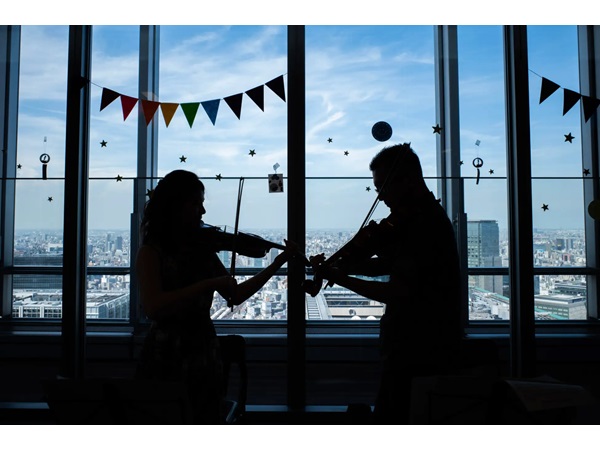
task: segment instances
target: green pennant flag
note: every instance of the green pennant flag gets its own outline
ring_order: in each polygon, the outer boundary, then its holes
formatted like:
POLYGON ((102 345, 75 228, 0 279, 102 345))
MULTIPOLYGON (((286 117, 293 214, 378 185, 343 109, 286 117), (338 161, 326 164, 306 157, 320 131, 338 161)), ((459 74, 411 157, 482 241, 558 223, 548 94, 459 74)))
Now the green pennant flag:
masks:
POLYGON ((195 102, 191 103, 181 103, 180 106, 183 111, 186 118, 191 128, 195 119, 198 110, 200 105, 200 102, 195 102))

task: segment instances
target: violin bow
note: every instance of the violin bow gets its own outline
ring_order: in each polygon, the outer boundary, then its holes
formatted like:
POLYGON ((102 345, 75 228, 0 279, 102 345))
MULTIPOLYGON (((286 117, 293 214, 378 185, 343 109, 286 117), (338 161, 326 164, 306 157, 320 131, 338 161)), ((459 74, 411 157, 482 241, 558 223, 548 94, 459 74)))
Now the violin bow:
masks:
MULTIPOLYGON (((239 220, 242 194, 243 192, 244 178, 240 177, 238 190, 238 194, 236 210, 236 215, 234 228, 232 248, 231 264, 230 271, 231 276, 235 277, 236 263, 236 245, 239 227, 239 220)), ((231 306, 233 312, 234 306, 232 303, 231 306)))

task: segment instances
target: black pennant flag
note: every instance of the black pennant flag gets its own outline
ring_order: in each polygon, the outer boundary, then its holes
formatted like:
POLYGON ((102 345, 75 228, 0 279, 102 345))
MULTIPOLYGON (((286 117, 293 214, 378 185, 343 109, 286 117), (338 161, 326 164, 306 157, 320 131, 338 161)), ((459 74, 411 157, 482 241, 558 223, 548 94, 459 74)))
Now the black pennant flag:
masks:
POLYGON ((260 85, 256 87, 247 91, 245 92, 264 113, 264 85, 260 85))
POLYGON ((557 90, 561 87, 560 86, 552 81, 546 78, 542 77, 542 83, 539 104, 540 102, 540 104, 550 96, 557 90))
POLYGON ((281 75, 266 83, 267 86, 285 102, 285 91, 283 79, 283 75, 281 75))
POLYGON ((239 119, 241 118, 241 114, 242 98, 243 94, 239 93, 228 97, 226 97, 223 99, 228 105, 238 118, 239 119))
POLYGON ((104 88, 103 89, 102 94, 100 111, 101 111, 121 95, 117 92, 110 89, 104 88))
POLYGON ((582 99, 585 121, 586 123, 600 105, 600 100, 598 99, 582 95, 582 99))
POLYGON ((564 94, 563 115, 564 115, 578 102, 581 97, 581 94, 571 90, 563 88, 564 92, 564 94))

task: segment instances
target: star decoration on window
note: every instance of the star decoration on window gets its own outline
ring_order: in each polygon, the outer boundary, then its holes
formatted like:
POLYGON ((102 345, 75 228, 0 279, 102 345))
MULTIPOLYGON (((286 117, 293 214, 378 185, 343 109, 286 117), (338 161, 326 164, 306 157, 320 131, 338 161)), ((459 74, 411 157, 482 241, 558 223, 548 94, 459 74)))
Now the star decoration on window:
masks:
POLYGON ((344 155, 347 156, 349 155, 349 151, 344 151, 344 155))
POLYGON ((367 193, 368 192, 372 189, 368 186, 366 188, 367 193))
POLYGON ((185 163, 187 158, 183 155, 179 158, 180 160, 180 162, 185 163))
POLYGON ((328 138, 327 141, 329 143, 331 143, 332 142, 332 138, 328 138))
POLYGON ((106 147, 107 145, 107 141, 103 140, 100 142, 101 147, 106 147))
POLYGON ((542 210, 546 211, 550 208, 549 207, 547 204, 543 204, 541 208, 542 208, 542 210))
POLYGON ((22 167, 21 163, 20 165, 19 163, 17 166, 17 169, 21 169, 22 167))
POLYGON ((49 196, 48 198, 48 202, 52 202, 53 201, 53 197, 49 196))
POLYGON ((123 178, 121 175, 117 175, 116 180, 117 182, 121 182, 123 178))
POLYGON ((492 174, 494 174, 494 170, 492 169, 490 169, 489 172, 490 176, 492 174))
POLYGON ((154 192, 154 189, 147 189, 146 194, 146 196, 150 199, 151 199, 154 192))
POLYGON ((222 176, 220 173, 216 175, 215 178, 217 181, 221 181, 222 177, 222 176))
POLYGON ((461 167, 464 163, 465 162, 461 160, 459 163, 460 166, 461 164, 461 167))
POLYGON ((251 149, 250 151, 249 149, 249 155, 252 157, 256 154, 255 149, 251 149))
POLYGON ((586 176, 590 175, 590 170, 588 169, 584 169, 583 172, 584 175, 586 176))
POLYGON ((568 135, 564 135, 565 137, 565 142, 567 142, 572 143, 572 142, 574 138, 570 132, 568 135))
POLYGON ((433 133, 441 134, 442 126, 441 128, 439 124, 434 125, 436 126, 432 126, 433 130, 433 133))

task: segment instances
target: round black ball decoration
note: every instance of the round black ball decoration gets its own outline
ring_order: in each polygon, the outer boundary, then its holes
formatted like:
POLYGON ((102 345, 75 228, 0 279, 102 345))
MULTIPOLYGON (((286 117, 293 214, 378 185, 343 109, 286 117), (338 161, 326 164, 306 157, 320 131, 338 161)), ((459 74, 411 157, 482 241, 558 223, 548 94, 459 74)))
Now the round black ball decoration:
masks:
POLYGON ((386 141, 390 139, 392 135, 392 128, 387 122, 381 121, 374 124, 372 128, 372 134, 374 138, 378 141, 382 142, 386 141))

